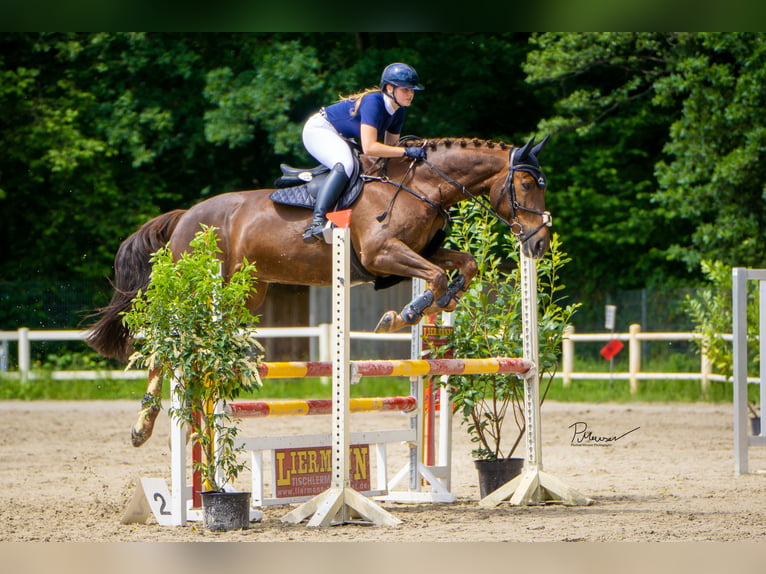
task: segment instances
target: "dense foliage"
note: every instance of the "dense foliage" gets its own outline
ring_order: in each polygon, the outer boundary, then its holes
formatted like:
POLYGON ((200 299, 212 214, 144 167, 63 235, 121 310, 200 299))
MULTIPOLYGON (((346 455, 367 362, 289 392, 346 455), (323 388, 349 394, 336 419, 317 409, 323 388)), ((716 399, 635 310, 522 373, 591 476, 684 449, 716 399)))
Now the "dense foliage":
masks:
POLYGON ((555 171, 551 197, 552 211, 569 214, 571 210, 559 202, 577 203, 581 206, 575 222, 562 222, 561 229, 575 261, 589 269, 588 280, 593 287, 606 281, 629 287, 699 277, 702 259, 718 259, 730 264, 763 266, 766 235, 764 196, 766 165, 764 156, 763 81, 766 68, 766 37, 750 33, 625 33, 545 34, 532 38, 535 47, 524 64, 530 82, 557 82, 561 91, 555 107, 557 113, 539 124, 545 130, 567 134, 553 142, 566 148, 568 170, 555 171))
POLYGON ((542 162, 550 183, 547 200, 556 228, 573 261, 562 277, 577 300, 600 300, 615 290, 691 285, 703 279, 700 262, 716 259, 728 265, 763 266, 766 244, 764 90, 766 36, 754 33, 507 33, 0 33, 0 231, 0 328, 15 329, 28 312, 35 312, 29 326, 43 323, 47 309, 34 309, 21 297, 12 301, 6 293, 50 289, 50 282, 105 283, 117 245, 146 219, 170 209, 187 207, 211 194, 270 185, 281 162, 304 164, 311 161, 301 148, 300 128, 309 113, 338 97, 377 83, 382 67, 393 60, 411 62, 426 85, 410 110, 405 131, 418 136, 473 136, 517 143, 532 135, 553 135, 542 162))

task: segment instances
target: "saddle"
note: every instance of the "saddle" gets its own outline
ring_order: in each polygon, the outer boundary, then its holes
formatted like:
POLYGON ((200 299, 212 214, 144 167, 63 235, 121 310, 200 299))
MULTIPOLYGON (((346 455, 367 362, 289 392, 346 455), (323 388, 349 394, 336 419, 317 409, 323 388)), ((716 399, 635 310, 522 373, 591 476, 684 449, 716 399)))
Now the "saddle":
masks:
MULTIPOLYGON (((307 169, 293 167, 286 164, 280 164, 281 176, 273 183, 277 189, 269 195, 270 199, 276 203, 292 206, 302 207, 313 210, 317 194, 331 170, 323 165, 307 169)), ((361 163, 359 159, 360 150, 352 145, 355 163, 353 173, 335 208, 341 210, 350 208, 363 190, 364 180, 361 176, 361 163)), ((352 248, 352 275, 362 280, 374 282, 374 289, 379 290, 391 287, 407 279, 406 277, 393 275, 381 277, 370 274, 363 266, 356 251, 352 248)), ((443 230, 439 230, 420 254, 428 259, 443 244, 447 233, 443 230)))
MULTIPOLYGON (((322 164, 308 169, 292 167, 286 164, 280 164, 281 175, 274 183, 276 190, 269 195, 271 200, 280 204, 307 208, 313 210, 317 194, 331 170, 322 164)), ((355 202, 362 190, 364 182, 360 176, 361 172, 361 166, 358 150, 352 147, 354 159, 354 170, 346 187, 341 194, 335 209, 340 210, 347 209, 355 202)))

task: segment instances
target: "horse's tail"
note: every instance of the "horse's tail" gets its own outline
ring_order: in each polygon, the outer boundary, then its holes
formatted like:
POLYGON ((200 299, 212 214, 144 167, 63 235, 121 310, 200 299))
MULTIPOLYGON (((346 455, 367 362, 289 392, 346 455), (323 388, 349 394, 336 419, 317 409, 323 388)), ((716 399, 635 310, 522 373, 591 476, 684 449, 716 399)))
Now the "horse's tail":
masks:
POLYGON ((144 290, 148 284, 151 270, 150 255, 167 244, 178 222, 186 210, 174 210, 154 218, 142 226, 121 244, 115 256, 114 267, 115 278, 113 283, 114 293, 108 305, 96 311, 93 317, 99 317, 98 321, 90 327, 85 342, 102 356, 127 361, 132 351, 132 341, 127 328, 122 322, 122 313, 129 310, 133 299, 139 290, 144 290))

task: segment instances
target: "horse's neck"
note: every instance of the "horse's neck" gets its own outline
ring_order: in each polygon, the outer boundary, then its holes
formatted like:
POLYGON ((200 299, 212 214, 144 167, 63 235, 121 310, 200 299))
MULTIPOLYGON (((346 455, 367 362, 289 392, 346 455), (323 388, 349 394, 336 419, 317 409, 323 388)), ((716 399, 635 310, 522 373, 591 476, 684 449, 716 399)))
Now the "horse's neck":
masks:
POLYGON ((434 170, 421 167, 419 174, 424 179, 427 186, 437 190, 443 203, 447 207, 468 198, 467 190, 472 195, 478 196, 488 194, 495 180, 502 175, 505 164, 497 155, 486 150, 469 150, 459 149, 446 150, 440 154, 433 154, 433 160, 434 170))
POLYGON ((473 195, 487 195, 492 185, 502 174, 507 163, 507 152, 502 153, 485 148, 467 148, 455 145, 449 147, 441 145, 434 149, 429 149, 428 163, 421 162, 413 163, 410 159, 402 158, 375 161, 368 157, 365 163, 365 173, 379 177, 384 177, 392 183, 399 183, 412 188, 447 208, 469 197, 464 190, 468 190, 473 195))

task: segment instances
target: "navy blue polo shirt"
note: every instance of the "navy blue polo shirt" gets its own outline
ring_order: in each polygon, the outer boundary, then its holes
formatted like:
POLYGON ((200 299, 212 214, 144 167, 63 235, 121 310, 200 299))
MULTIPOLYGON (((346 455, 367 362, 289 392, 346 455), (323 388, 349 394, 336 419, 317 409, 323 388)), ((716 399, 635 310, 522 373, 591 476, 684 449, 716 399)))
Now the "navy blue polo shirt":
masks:
POLYGON ((356 103, 346 99, 331 105, 325 108, 325 117, 343 137, 360 139, 361 124, 369 125, 377 128, 378 140, 382 141, 384 133, 401 134, 406 113, 406 108, 400 106, 393 114, 389 114, 385 106, 383 98, 386 97, 380 92, 373 92, 363 97, 356 115, 350 115, 356 103))

